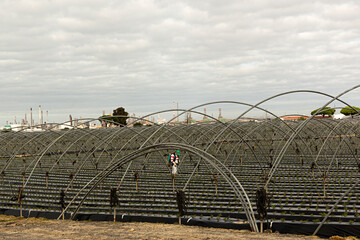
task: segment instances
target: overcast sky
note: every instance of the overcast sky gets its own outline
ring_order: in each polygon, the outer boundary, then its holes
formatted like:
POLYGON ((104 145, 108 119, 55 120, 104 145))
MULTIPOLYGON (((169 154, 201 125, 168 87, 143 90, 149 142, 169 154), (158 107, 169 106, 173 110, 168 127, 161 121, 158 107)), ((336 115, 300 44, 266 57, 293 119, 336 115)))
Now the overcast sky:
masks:
MULTIPOLYGON (((124 106, 129 113, 143 114, 171 108, 174 101, 182 108, 187 108, 210 101, 230 100, 255 103, 275 94, 290 90, 307 89, 322 91, 335 95, 360 83, 360 1, 338 0, 309 1, 287 0, 262 0, 196 1, 142 0, 120 1, 98 0, 0 0, 0 7, 0 124, 10 121, 22 119, 32 106, 37 111, 39 103, 49 112, 49 121, 61 122, 67 120, 70 113, 74 117, 99 117, 104 109, 108 113, 119 106, 124 106)), ((296 96, 282 97, 265 106, 277 113, 307 113, 328 99, 309 94, 297 94, 296 96)), ((353 105, 360 105, 360 88, 343 98, 353 105)), ((225 118, 242 111, 234 107, 224 111, 225 118)))

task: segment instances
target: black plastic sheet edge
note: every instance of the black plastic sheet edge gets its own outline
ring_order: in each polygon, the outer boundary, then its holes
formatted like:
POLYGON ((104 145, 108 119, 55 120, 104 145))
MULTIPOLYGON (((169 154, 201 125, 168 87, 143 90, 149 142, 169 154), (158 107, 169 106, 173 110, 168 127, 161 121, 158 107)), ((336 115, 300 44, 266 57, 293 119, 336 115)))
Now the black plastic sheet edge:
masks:
MULTIPOLYGON (((325 238, 338 235, 343 237, 350 236, 360 237, 360 225, 356 224, 326 223, 318 232, 317 236, 325 238)), ((277 231, 280 233, 307 235, 312 235, 319 223, 302 223, 280 222, 275 222, 270 225, 273 232, 277 231)), ((182 220, 182 224, 186 225, 217 228, 232 229, 243 229, 250 230, 249 224, 240 224, 227 222, 204 220, 196 218, 186 218, 185 216, 182 220)), ((121 222, 144 222, 159 223, 174 224, 178 222, 178 218, 173 217, 146 216, 119 214, 116 217, 116 221, 121 222)), ((81 221, 113 221, 113 214, 88 214, 80 213, 76 215, 74 220, 81 221)), ((58 219, 60 212, 54 212, 23 210, 23 215, 25 218, 32 217, 39 218, 41 217, 49 219, 58 219)), ((20 216, 20 211, 15 209, 0 209, 0 214, 16 216, 20 216)), ((65 214, 65 219, 68 219, 72 216, 68 213, 65 214)), ((265 230, 267 225, 268 224, 264 223, 265 230)))

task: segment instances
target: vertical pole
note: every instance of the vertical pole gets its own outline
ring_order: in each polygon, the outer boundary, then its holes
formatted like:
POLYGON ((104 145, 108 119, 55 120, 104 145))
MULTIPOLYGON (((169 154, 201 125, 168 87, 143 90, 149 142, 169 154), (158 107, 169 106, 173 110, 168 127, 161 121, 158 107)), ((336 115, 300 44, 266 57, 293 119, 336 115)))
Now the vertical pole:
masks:
POLYGON ((17 201, 19 205, 20 203, 20 217, 23 217, 22 210, 22 198, 23 196, 22 191, 24 190, 23 186, 22 188, 19 188, 18 191, 18 197, 17 201))
POLYGON ((260 232, 263 233, 263 219, 261 219, 260 224, 260 232))
POLYGON ((66 219, 65 218, 65 194, 64 190, 61 190, 60 193, 60 200, 59 202, 61 206, 61 210, 62 220, 66 219))
POLYGON ((172 180, 173 188, 173 192, 175 192, 175 177, 176 176, 172 175, 172 180))
POLYGON ((30 127, 32 130, 33 122, 32 109, 31 107, 30 110, 30 116, 31 114, 30 123, 30 127))
POLYGON ((48 188, 48 182, 49 174, 50 173, 46 172, 46 188, 48 188))
POLYGON ((114 222, 116 222, 116 207, 114 207, 114 222))
POLYGON ((39 125, 41 125, 42 121, 42 116, 41 111, 42 113, 41 109, 41 105, 39 105, 39 125))

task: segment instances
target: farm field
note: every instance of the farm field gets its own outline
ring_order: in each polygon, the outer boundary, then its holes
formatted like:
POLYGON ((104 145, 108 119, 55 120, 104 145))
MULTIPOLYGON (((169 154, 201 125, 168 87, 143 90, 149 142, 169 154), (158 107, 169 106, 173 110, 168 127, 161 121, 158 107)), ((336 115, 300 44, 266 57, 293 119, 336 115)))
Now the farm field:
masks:
POLYGON ((29 217, 61 218, 79 220, 113 220, 115 214, 116 221, 143 221, 176 223, 180 212, 182 224, 209 226, 257 231, 261 231, 259 209, 265 207, 264 229, 270 228, 281 233, 312 234, 322 237, 329 237, 333 235, 359 235, 360 222, 359 151, 360 144, 359 121, 356 117, 342 120, 314 119, 308 122, 272 120, 198 124, 173 126, 150 126, 126 128, 113 127, 101 129, 76 129, 57 131, 47 130, 43 132, 0 132, 0 213, 10 215, 29 217), (180 161, 178 172, 173 181, 168 159, 168 154, 180 150, 180 161), (260 189, 265 189, 265 201, 259 200, 260 189), (183 191, 183 206, 178 200, 183 191), (184 207, 184 212, 178 210, 180 205, 184 207))

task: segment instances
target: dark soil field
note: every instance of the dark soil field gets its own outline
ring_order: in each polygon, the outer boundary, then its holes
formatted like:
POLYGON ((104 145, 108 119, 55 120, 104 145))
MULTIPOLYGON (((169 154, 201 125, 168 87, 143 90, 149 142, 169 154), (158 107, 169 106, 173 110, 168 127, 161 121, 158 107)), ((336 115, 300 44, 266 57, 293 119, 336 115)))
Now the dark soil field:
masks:
POLYGON ((39 219, 31 218, 27 219, 17 217, 0 215, 0 239, 25 239, 29 240, 48 239, 94 239, 98 240, 107 239, 200 239, 208 240, 213 239, 259 239, 274 240, 279 239, 284 240, 317 239, 317 237, 271 233, 260 234, 242 230, 233 230, 213 228, 209 228, 190 226, 180 226, 176 224, 165 224, 143 223, 134 222, 128 223, 99 222, 81 221, 39 219))

